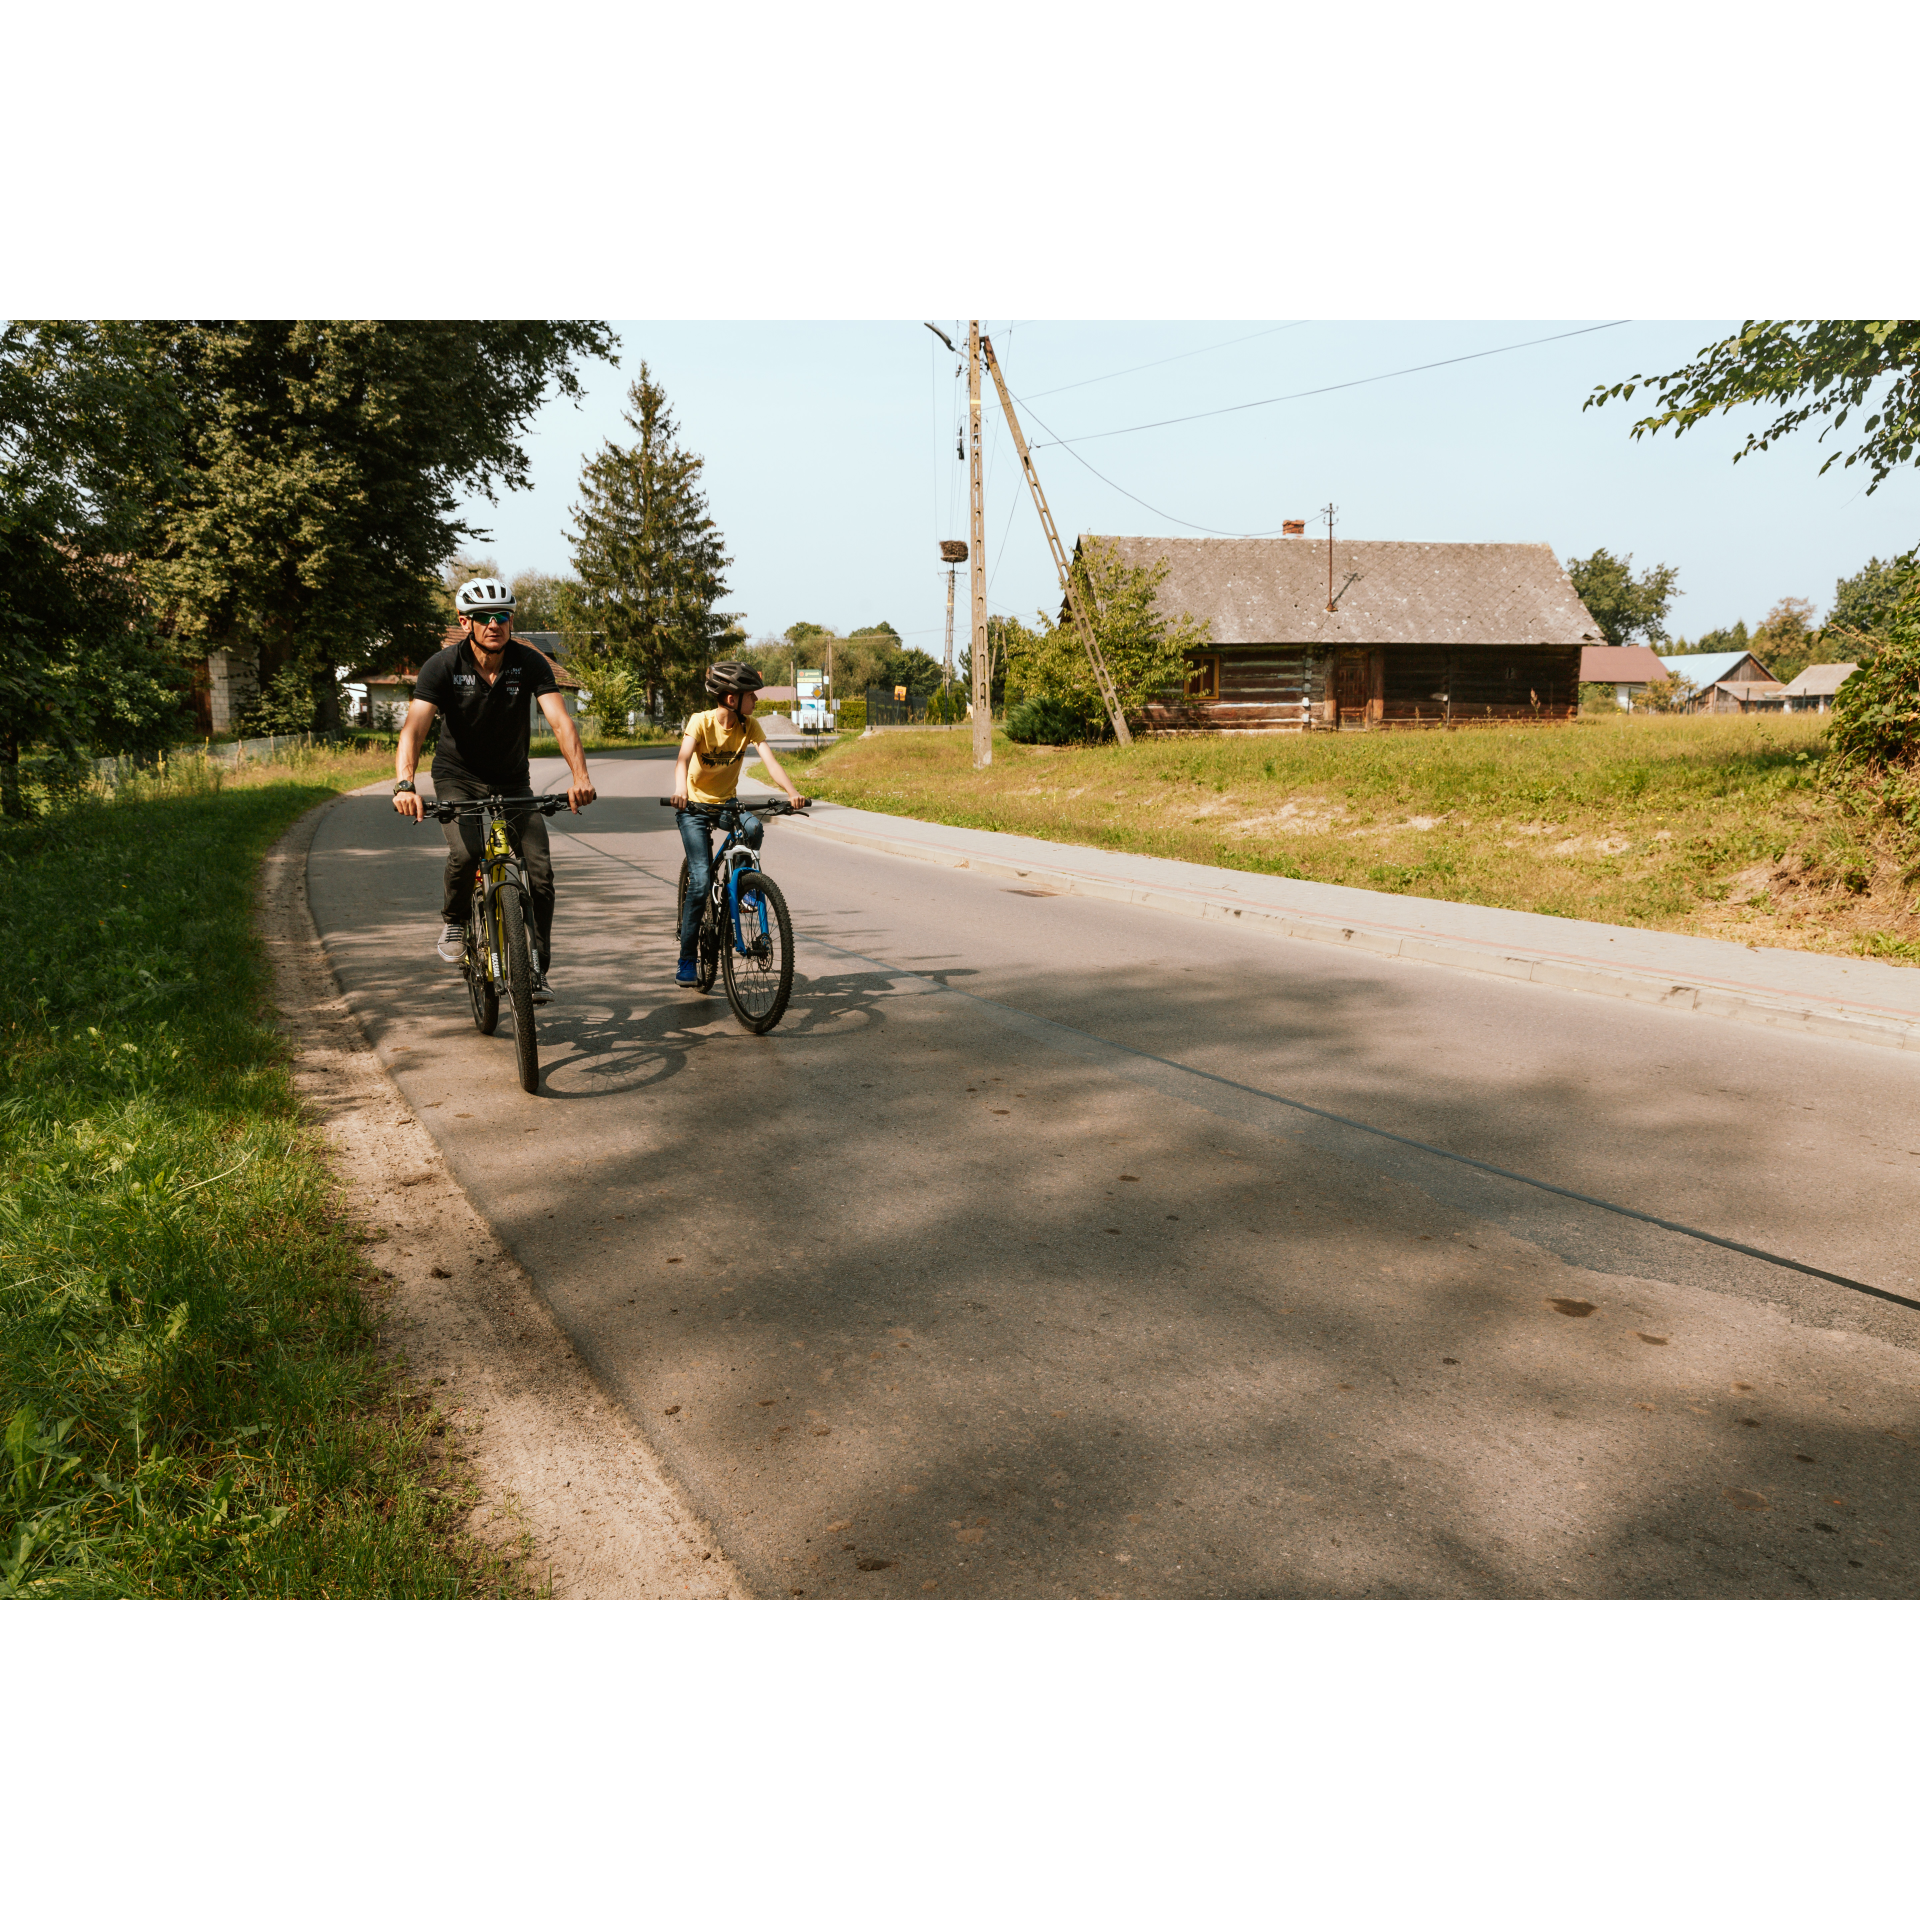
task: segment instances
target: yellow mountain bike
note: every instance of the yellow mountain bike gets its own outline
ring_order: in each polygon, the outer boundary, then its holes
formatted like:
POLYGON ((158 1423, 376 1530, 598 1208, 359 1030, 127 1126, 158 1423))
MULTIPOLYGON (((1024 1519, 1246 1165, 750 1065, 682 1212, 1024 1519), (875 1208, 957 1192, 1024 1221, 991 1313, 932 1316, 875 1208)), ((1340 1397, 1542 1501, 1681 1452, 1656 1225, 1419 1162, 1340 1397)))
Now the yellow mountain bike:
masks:
POLYGON ((445 823, 461 816, 486 818, 486 837, 469 908, 462 964, 476 1027, 485 1036, 495 1032, 503 991, 511 1008, 520 1086, 529 1094, 538 1093, 538 1053, 534 1007, 546 994, 538 962, 530 880, 507 827, 511 813, 536 810, 547 816, 568 804, 565 795, 534 797, 491 794, 482 800, 442 803, 424 808, 425 815, 445 823))

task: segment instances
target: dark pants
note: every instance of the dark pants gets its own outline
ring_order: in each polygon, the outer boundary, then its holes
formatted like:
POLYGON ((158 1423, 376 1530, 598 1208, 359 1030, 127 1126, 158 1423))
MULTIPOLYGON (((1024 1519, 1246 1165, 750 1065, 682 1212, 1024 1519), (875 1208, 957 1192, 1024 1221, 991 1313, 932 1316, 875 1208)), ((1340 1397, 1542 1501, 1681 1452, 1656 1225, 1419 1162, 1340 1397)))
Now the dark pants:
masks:
MULTIPOLYGON (((712 880, 712 826, 709 820, 686 810, 678 814, 678 823, 689 870, 689 883, 680 931, 681 959, 690 962, 696 958, 697 930, 712 880)), ((764 821, 756 814, 743 815, 738 840, 749 849, 758 849, 764 837, 764 821)))
MULTIPOLYGON (((550 954, 555 892, 547 823, 538 812, 509 811, 509 835, 525 862, 531 887, 536 936, 543 970, 550 954)), ((477 870, 484 850, 486 820, 481 815, 468 815, 442 824, 449 851, 445 872, 443 919, 464 926, 477 870)), ((492 792, 531 796, 531 786, 524 780, 515 788, 499 787, 450 772, 435 773, 434 789, 437 800, 462 802, 482 799, 492 792)))

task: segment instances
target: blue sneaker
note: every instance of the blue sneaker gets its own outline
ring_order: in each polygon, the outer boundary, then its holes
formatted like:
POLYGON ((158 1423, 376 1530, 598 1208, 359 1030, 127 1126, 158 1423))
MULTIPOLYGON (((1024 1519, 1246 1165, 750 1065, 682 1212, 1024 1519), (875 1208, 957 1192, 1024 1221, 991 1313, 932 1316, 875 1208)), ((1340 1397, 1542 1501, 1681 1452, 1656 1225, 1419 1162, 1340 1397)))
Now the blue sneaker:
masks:
POLYGON ((679 962, 676 977, 676 983, 685 986, 698 986, 696 965, 692 960, 683 958, 679 962))

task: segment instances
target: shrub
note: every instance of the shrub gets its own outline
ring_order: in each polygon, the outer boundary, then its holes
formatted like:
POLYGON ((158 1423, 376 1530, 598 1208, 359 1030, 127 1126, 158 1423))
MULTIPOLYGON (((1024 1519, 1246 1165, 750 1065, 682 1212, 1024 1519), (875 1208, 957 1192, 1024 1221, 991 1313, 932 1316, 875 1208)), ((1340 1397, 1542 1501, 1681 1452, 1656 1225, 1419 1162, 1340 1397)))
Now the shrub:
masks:
POLYGON ((1838 760, 1863 771, 1920 765, 1920 612, 1907 611, 1892 621, 1882 632, 1867 639, 1860 665, 1842 684, 1835 697, 1828 738, 1838 760))
POLYGON ((1049 695, 1036 695, 1020 703, 1009 712, 1005 724, 1007 737, 1016 743, 1055 746, 1085 741, 1090 727, 1084 714, 1063 700, 1049 695))
POLYGON ((237 732, 249 736, 268 736, 311 732, 315 718, 316 706, 311 673, 291 663, 282 666, 246 706, 238 717, 237 732))

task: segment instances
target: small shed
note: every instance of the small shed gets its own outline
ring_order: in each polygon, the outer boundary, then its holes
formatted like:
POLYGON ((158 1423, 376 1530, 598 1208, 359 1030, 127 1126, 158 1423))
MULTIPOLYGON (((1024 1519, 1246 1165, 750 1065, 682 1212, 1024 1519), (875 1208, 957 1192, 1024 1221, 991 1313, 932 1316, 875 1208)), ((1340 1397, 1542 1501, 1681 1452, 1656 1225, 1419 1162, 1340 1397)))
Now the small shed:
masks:
POLYGON ((1786 690, 1750 651, 1730 651, 1705 654, 1666 656, 1667 670, 1690 687, 1688 711, 1722 715, 1748 712, 1767 704, 1778 710, 1777 697, 1786 690))
POLYGON ((1168 564, 1157 594, 1161 611, 1207 619, 1212 642, 1191 655, 1186 685, 1148 703, 1145 724, 1154 731, 1240 732, 1419 727, 1570 719, 1577 710, 1581 650, 1601 636, 1547 545, 1338 541, 1299 538, 1197 540, 1091 536, 1129 566, 1168 564))
POLYGON ((1844 680, 1857 670, 1857 662, 1819 663, 1806 668, 1783 689, 1785 710, 1799 712, 1824 712, 1831 709, 1834 697, 1844 680))
POLYGON ((1665 663, 1650 648, 1623 646, 1591 646, 1582 648, 1580 674, 1581 685, 1614 686, 1619 704, 1623 709, 1630 709, 1632 690, 1670 678, 1665 663))

